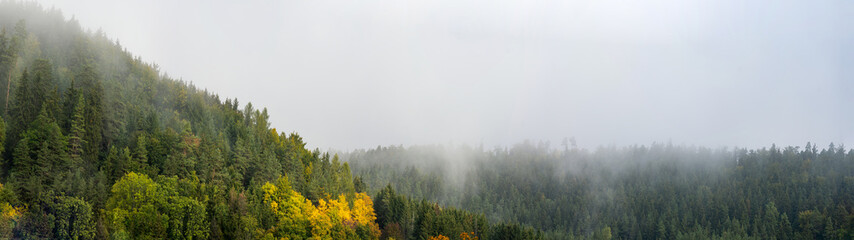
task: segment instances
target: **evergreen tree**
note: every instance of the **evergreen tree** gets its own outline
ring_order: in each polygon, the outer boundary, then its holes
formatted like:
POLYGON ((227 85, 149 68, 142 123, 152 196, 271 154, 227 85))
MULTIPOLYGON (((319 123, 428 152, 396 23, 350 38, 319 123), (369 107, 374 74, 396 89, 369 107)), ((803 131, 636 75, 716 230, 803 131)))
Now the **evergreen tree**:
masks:
POLYGON ((21 51, 23 43, 28 34, 26 27, 26 21, 22 19, 15 24, 14 33, 9 39, 5 39, 6 31, 4 27, 0 41, 4 44, 0 44, 0 70, 3 70, 6 81, 5 87, 2 93, 4 97, 4 102, 3 106, 4 114, 9 112, 9 105, 10 95, 12 87, 13 74, 18 65, 19 52, 21 51))
POLYGON ((111 182, 116 180, 124 174, 123 170, 126 169, 126 164, 127 164, 121 156, 123 155, 115 146, 111 146, 103 166, 102 165, 102 170, 105 171, 108 177, 111 182))
POLYGON ((93 63, 88 63, 83 65, 80 71, 74 78, 79 82, 82 96, 85 100, 83 116, 84 122, 85 142, 84 147, 85 159, 89 162, 97 162, 98 155, 102 147, 103 120, 102 103, 103 91, 100 80, 100 76, 97 71, 93 63))
POLYGON ((63 114, 56 118, 60 124, 60 126, 66 133, 70 133, 73 119, 78 107, 80 98, 83 96, 79 94, 79 89, 75 87, 75 82, 72 77, 69 87, 64 94, 63 99, 64 101, 62 107, 63 114))
POLYGON ((82 96, 78 96, 77 101, 71 122, 68 139, 69 148, 68 149, 72 164, 81 165, 84 163, 82 158, 84 154, 84 147, 86 143, 85 136, 84 108, 84 100, 82 96))
POLYGON ((14 184, 18 193, 24 201, 33 201, 39 194, 51 189, 54 184, 54 180, 59 173, 64 173, 68 167, 66 151, 66 140, 55 121, 47 116, 46 110, 43 108, 41 112, 37 117, 30 125, 29 129, 24 133, 15 150, 10 179, 14 184))
MULTIPOLYGON (((150 173, 152 170, 148 162, 147 139, 145 136, 141 135, 137 137, 136 146, 133 151, 132 156, 129 167, 131 172, 144 173, 150 173)), ((126 150, 126 154, 130 154, 130 151, 126 150)))

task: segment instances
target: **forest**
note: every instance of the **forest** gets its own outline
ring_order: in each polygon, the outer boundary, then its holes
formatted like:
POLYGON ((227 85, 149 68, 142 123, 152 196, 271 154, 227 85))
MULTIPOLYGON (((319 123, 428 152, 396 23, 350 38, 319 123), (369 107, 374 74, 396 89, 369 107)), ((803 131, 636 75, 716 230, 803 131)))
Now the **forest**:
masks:
MULTIPOLYGON (((156 64, 148 63, 126 51, 117 40, 108 39, 103 32, 86 30, 74 19, 67 20, 58 9, 45 9, 36 3, 3 1, 0 5, 0 72, 2 76, 0 136, 2 163, 0 174, 0 237, 22 239, 375 239, 382 237, 378 221, 388 216, 375 214, 375 201, 367 193, 365 184, 352 176, 349 166, 336 155, 309 149, 299 134, 280 132, 271 127, 267 109, 227 99, 160 72, 156 64)), ((430 223, 436 228, 422 228, 420 234, 426 237, 472 237, 488 240, 489 224, 479 215, 424 202, 425 216, 438 219, 430 223), (479 220, 476 231, 451 225, 464 220, 479 220)))
POLYGON ((37 3, 1 1, 0 10, 0 114, 0 238, 27 239, 517 239, 854 239, 854 151, 833 144, 819 150, 817 146, 719 149, 657 143, 622 147, 601 147, 594 150, 581 149, 567 141, 557 148, 547 143, 524 142, 509 147, 490 149, 461 145, 391 146, 343 152, 309 149, 302 136, 273 129, 267 109, 221 96, 160 71, 158 66, 128 52, 117 39, 109 39, 104 32, 88 30, 58 10, 44 8, 37 3))
MULTIPOLYGON (((380 192, 379 200, 392 188, 399 193, 478 213, 483 213, 489 222, 520 223, 543 231, 543 237, 550 239, 601 239, 610 237, 618 239, 854 239, 854 151, 832 144, 820 150, 809 142, 803 147, 776 147, 757 149, 714 149, 666 144, 639 145, 624 147, 602 147, 592 151, 577 148, 568 140, 559 147, 550 147, 548 143, 524 142, 511 147, 486 150, 480 147, 434 145, 409 147, 393 146, 354 151, 343 155, 353 171, 374 191, 380 192)), ((403 220, 394 222, 404 226, 413 226, 403 220)))

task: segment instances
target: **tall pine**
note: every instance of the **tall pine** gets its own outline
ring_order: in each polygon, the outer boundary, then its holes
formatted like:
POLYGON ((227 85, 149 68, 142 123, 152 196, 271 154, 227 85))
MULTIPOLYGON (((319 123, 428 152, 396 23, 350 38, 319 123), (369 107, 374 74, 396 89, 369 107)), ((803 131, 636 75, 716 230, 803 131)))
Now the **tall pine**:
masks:
POLYGON ((72 164, 79 165, 84 163, 83 156, 85 152, 84 148, 87 142, 84 138, 86 132, 84 118, 84 99, 81 95, 77 97, 77 101, 71 120, 68 138, 68 149, 69 157, 72 163, 72 164))
POLYGON ((59 172, 65 172, 68 168, 68 158, 66 150, 66 140, 59 127, 53 119, 49 117, 46 110, 43 107, 40 113, 30 125, 28 130, 22 134, 22 138, 16 147, 11 172, 10 179, 22 200, 27 201, 32 201, 41 193, 52 188, 59 172))
POLYGON ((93 63, 88 63, 83 65, 80 71, 76 76, 76 79, 79 84, 80 93, 85 100, 83 116, 85 133, 84 138, 84 159, 88 162, 95 163, 99 153, 102 148, 107 149, 102 144, 103 135, 102 134, 103 119, 102 104, 103 90, 100 81, 100 77, 93 63))
MULTIPOLYGON (((39 114, 39 110, 45 110, 44 114, 49 117, 53 116, 53 109, 42 109, 46 99, 51 98, 47 95, 56 93, 48 90, 54 83, 53 79, 52 66, 47 60, 39 59, 32 64, 31 71, 24 70, 21 76, 19 85, 16 89, 14 99, 10 107, 9 120, 8 141, 6 141, 6 149, 16 149, 17 142, 22 139, 22 135, 39 114)), ((7 159, 13 157, 6 154, 7 159)), ((13 165, 7 162, 7 166, 13 165)))

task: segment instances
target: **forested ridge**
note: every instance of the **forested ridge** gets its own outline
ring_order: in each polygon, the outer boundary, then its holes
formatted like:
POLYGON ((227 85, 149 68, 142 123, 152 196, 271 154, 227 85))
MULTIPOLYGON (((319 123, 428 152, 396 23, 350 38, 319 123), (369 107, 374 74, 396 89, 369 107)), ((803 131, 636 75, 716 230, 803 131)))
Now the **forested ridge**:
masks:
MULTIPOLYGON (((366 194, 365 184, 352 176, 348 165, 336 155, 309 149, 299 134, 281 132, 271 127, 266 108, 256 108, 250 103, 242 105, 235 99, 222 99, 217 95, 160 72, 157 66, 131 54, 101 31, 84 30, 74 18, 67 20, 59 10, 44 8, 35 3, 2 1, 0 7, 0 94, 0 154, 2 161, 0 176, 0 238, 37 239, 51 238, 60 239, 377 239, 382 237, 377 218, 387 218, 382 211, 379 217, 373 208, 388 206, 366 194)), ((476 229, 449 226, 463 221, 483 220, 483 216, 443 207, 434 203, 422 202, 425 216, 451 222, 423 220, 431 225, 418 229, 424 237, 489 239, 491 224, 479 221, 476 229)))

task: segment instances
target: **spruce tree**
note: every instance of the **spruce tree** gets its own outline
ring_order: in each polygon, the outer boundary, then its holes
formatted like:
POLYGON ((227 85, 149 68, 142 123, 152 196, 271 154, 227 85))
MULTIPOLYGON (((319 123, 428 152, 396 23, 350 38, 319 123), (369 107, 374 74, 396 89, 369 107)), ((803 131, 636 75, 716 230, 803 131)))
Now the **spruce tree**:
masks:
POLYGON ((86 140, 84 139, 86 131, 85 132, 84 111, 84 100, 82 96, 78 96, 77 103, 75 107, 74 113, 71 119, 71 125, 69 130, 68 143, 69 149, 68 147, 69 154, 72 164, 78 165, 83 163, 82 158, 85 152, 84 147, 86 140))

